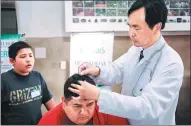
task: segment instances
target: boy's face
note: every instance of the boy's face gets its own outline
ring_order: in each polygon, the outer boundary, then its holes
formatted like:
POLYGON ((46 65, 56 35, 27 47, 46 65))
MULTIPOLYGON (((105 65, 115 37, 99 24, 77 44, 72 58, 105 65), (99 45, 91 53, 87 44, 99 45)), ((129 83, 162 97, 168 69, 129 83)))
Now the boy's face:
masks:
POLYGON ((95 100, 90 100, 82 99, 79 95, 79 97, 76 98, 78 99, 72 99, 68 101, 65 101, 63 96, 62 100, 62 104, 65 112, 67 116, 73 123, 82 125, 85 124, 93 117, 95 109, 95 100))
POLYGON ((19 50, 15 58, 15 60, 11 58, 10 57, 10 62, 14 67, 15 71, 22 75, 26 75, 33 69, 34 63, 34 58, 32 50, 29 48, 24 48, 20 50, 19 50))

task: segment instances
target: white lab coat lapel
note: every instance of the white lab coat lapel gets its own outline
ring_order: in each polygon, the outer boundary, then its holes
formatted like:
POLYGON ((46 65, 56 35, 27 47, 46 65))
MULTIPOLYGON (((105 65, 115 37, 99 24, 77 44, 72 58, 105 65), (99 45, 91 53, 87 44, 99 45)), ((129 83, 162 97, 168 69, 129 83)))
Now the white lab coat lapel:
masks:
MULTIPOLYGON (((147 60, 142 59, 135 67, 131 73, 131 75, 129 79, 131 80, 129 82, 132 86, 132 90, 135 88, 136 88, 136 84, 138 83, 139 79, 141 76, 144 70, 149 63, 149 61, 147 60)), ((130 92, 134 93, 132 91, 130 92)), ((135 94, 131 94, 133 95, 135 94)))
POLYGON ((132 82, 133 82, 134 74, 136 74, 134 71, 136 70, 134 70, 137 66, 138 61, 139 63, 140 50, 142 49, 135 47, 136 49, 131 56, 130 60, 129 60, 130 62, 126 64, 129 64, 128 67, 125 67, 124 72, 126 76, 124 77, 123 82, 127 82, 129 84, 126 84, 126 83, 122 85, 122 87, 121 94, 126 95, 132 95, 132 90, 134 86, 132 82), (132 73, 133 72, 133 75, 132 73))

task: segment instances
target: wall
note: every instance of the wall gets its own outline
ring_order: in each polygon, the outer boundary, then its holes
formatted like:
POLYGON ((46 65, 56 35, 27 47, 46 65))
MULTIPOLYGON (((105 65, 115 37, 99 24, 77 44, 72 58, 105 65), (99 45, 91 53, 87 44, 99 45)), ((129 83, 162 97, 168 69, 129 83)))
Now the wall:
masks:
POLYGON ((64 5, 64 1, 16 1, 16 8, 18 24, 18 32, 22 34, 23 33, 27 34, 26 35, 26 37, 57 37, 66 36, 70 35, 66 33, 65 30, 65 14, 64 5))

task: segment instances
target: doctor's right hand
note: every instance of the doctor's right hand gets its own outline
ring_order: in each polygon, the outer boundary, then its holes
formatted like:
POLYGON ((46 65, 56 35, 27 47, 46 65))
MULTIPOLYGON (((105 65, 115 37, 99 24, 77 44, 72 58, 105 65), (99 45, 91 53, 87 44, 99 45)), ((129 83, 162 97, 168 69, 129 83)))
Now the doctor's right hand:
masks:
POLYGON ((99 76, 100 72, 100 68, 92 65, 86 62, 84 63, 83 64, 79 66, 78 70, 80 75, 89 75, 95 77, 99 76))

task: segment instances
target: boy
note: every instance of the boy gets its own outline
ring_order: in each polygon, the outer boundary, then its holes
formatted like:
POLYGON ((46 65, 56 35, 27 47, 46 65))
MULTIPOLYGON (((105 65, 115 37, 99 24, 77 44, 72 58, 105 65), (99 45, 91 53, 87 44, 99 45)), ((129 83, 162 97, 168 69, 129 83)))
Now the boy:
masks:
POLYGON ((1 116, 2 124, 8 124, 12 125, 15 124, 20 125, 22 124, 33 125, 37 124, 40 119, 42 115, 41 110, 41 105, 44 104, 47 109, 48 110, 53 109, 51 108, 55 107, 55 103, 52 97, 52 95, 49 91, 45 81, 39 72, 35 71, 32 70, 34 65, 34 58, 32 50, 32 47, 28 44, 22 41, 19 41, 9 46, 9 50, 8 51, 10 62, 13 66, 14 68, 6 72, 1 74, 1 111, 2 109, 1 116))
POLYGON ((99 109, 95 101, 96 100, 93 100, 85 99, 74 93, 73 93, 67 89, 72 86, 70 85, 73 83, 78 83, 78 81, 86 81, 94 85, 95 85, 95 83, 89 76, 85 75, 82 76, 78 74, 75 74, 70 77, 70 79, 69 77, 65 83, 64 88, 64 95, 62 98, 62 102, 57 106, 48 112, 43 116, 38 124, 40 125, 44 124, 49 125, 72 125, 76 124, 85 125, 83 124, 92 125, 127 125, 128 123, 127 119, 126 118, 122 118, 98 112, 99 109))

